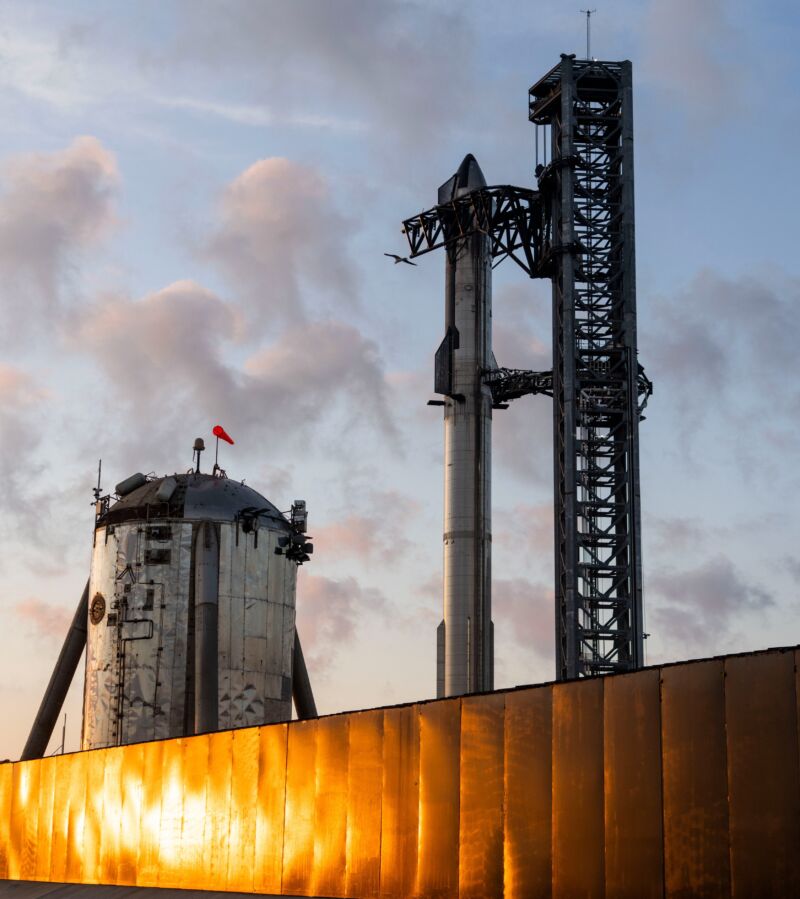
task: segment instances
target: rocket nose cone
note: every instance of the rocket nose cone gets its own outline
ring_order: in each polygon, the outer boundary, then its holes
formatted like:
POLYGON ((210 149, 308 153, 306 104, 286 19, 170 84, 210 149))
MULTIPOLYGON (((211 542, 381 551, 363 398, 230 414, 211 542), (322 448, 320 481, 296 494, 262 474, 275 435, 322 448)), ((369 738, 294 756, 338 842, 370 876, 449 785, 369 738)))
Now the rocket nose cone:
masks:
POLYGON ((472 154, 467 154, 461 164, 456 174, 456 190, 459 195, 468 193, 474 190, 486 187, 487 183, 478 162, 472 154))

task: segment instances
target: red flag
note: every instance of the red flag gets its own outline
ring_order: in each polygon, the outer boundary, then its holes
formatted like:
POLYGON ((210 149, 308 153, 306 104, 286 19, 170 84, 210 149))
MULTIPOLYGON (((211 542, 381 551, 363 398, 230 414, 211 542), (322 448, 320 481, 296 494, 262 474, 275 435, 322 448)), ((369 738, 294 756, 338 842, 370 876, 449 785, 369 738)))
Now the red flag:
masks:
POLYGON ((216 425, 212 431, 213 435, 223 440, 232 445, 234 444, 234 440, 229 436, 222 426, 216 425))

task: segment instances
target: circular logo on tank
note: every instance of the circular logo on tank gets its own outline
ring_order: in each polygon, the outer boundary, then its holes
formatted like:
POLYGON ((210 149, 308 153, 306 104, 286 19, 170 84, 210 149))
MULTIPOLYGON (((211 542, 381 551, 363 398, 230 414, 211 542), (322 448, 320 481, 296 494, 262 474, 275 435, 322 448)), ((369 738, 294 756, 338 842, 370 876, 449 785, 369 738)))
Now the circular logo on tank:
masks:
POLYGON ((106 607, 106 603, 102 594, 98 592, 93 598, 90 605, 90 619, 92 623, 96 625, 100 623, 105 615, 106 607))

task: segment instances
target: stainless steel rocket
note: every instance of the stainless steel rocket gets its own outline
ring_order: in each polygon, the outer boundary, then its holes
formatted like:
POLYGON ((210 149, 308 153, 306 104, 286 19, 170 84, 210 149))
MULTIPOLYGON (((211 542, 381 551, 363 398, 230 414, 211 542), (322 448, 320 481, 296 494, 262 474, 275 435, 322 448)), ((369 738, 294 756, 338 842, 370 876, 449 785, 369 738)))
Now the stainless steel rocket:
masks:
MULTIPOLYGON (((493 626, 491 618, 491 445, 492 396, 483 374, 496 366, 492 351, 491 318, 491 244, 487 234, 477 231, 448 245, 446 268, 445 337, 435 356, 435 392, 444 396, 444 561, 443 570, 444 618, 437 630, 437 697, 450 696, 493 689, 493 626)), ((439 206, 487 186, 477 160, 470 154, 465 157, 456 174, 439 189, 439 206)))

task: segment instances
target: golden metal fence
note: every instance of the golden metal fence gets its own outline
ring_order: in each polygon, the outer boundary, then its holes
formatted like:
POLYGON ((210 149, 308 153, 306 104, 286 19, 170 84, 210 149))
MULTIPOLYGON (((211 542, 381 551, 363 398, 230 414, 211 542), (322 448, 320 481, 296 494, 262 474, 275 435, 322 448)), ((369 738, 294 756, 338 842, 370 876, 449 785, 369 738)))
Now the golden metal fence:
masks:
POLYGON ((800 895, 800 769, 798 762, 797 650, 773 651, 649 669, 631 674, 376 710, 0 765, 0 878, 351 897, 538 897, 785 896, 800 895))

